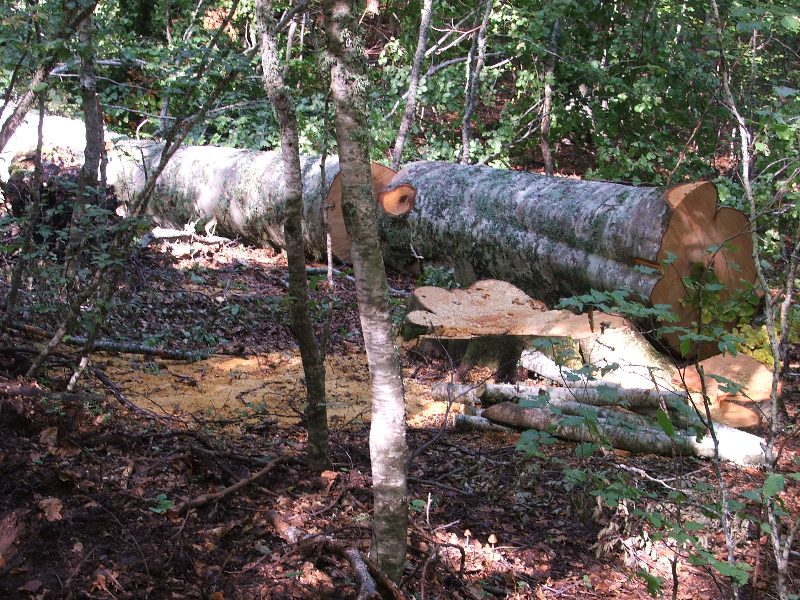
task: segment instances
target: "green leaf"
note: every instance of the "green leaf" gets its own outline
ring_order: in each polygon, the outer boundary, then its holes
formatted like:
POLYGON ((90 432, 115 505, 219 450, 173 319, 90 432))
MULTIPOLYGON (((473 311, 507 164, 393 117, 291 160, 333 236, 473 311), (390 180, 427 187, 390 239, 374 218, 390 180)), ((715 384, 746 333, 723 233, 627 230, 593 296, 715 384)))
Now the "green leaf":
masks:
POLYGON ((48 88, 48 83, 46 82, 41 82, 31 87, 31 91, 35 92, 33 93, 38 93, 42 92, 48 88))
POLYGON ((727 378, 723 376, 714 374, 707 374, 707 378, 708 377, 715 380, 720 384, 719 388, 723 393, 735 395, 739 393, 744 387, 727 378))
POLYGON ((663 587, 663 579, 649 573, 643 569, 639 569, 636 573, 636 576, 645 581, 648 593, 654 598, 660 597, 663 587))
POLYGON ((785 479, 783 475, 775 473, 771 473, 767 477, 762 487, 762 492, 766 498, 772 498, 784 489, 785 479))
POLYGON ((745 490, 739 493, 741 496, 752 501, 759 502, 762 500, 762 493, 758 490, 745 490))
POLYGON ((773 89, 778 96, 784 98, 800 94, 800 90, 793 88, 782 86, 775 86, 773 89))
POLYGON ((582 442, 577 446, 575 450, 576 456, 581 457, 589 457, 594 455, 598 451, 599 447, 597 444, 586 442, 582 442))
POLYGON ((784 16, 781 20, 781 24, 789 31, 793 33, 800 33, 800 15, 788 15, 784 16))
POLYGON ((157 503, 153 506, 149 507, 148 511, 149 510, 157 514, 163 514, 169 510, 173 509, 175 506, 174 502, 163 493, 157 495, 153 500, 157 503))
POLYGON ((719 573, 725 576, 733 579, 740 585, 744 585, 747 583, 750 571, 752 571, 752 566, 743 562, 739 562, 732 564, 726 561, 718 560, 714 558, 709 561, 715 569, 716 568, 719 573))
POLYGON ((668 437, 673 438, 675 434, 674 426, 668 414, 659 408, 656 415, 657 421, 659 426, 664 432, 668 437))

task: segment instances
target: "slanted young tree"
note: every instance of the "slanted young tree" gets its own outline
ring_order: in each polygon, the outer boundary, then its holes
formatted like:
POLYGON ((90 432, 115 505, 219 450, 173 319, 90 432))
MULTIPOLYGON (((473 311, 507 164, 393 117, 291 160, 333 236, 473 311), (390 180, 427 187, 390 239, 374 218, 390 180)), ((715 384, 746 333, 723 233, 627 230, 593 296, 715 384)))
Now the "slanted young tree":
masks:
POLYGON ((308 433, 308 465, 311 470, 322 471, 330 465, 328 457, 328 432, 325 387, 326 374, 319 343, 314 332, 308 301, 308 290, 305 267, 305 246, 302 233, 302 206, 303 184, 300 161, 297 118, 283 74, 275 19, 271 0, 256 0, 256 18, 261 40, 261 53, 264 88, 273 106, 280 127, 281 153, 285 186, 285 200, 286 214, 284 228, 289 277, 289 288, 292 328, 298 343, 305 375, 307 400, 305 414, 308 433))
POLYGON ((336 114, 336 132, 342 181, 342 197, 345 226, 352 241, 351 255, 355 273, 360 319, 372 383, 372 406, 370 448, 374 500, 373 537, 370 556, 391 579, 398 580, 402 574, 405 558, 408 515, 406 465, 406 418, 402 377, 391 324, 388 288, 378 232, 376 206, 373 199, 369 153, 370 134, 366 106, 367 79, 363 50, 360 44, 353 0, 323 0, 323 7, 331 73, 331 88, 336 114))

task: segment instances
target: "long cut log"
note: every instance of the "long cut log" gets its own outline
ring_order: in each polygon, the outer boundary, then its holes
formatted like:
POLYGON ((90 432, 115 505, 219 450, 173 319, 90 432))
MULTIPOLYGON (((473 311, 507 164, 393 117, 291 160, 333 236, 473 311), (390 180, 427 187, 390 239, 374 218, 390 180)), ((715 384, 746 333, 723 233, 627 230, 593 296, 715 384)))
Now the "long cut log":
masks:
MULTIPOLYGON (((241 238, 250 243, 262 246, 284 247, 283 225, 285 213, 283 172, 280 151, 263 152, 211 146, 185 146, 177 151, 159 178, 150 210, 158 223, 165 227, 180 228, 188 222, 216 217, 218 231, 224 235, 241 238)), ((309 253, 317 258, 325 256, 325 226, 323 217, 327 190, 339 169, 337 156, 328 156, 325 163, 325 184, 323 188, 320 157, 301 157, 303 184, 303 236, 309 253)), ((163 145, 153 142, 143 142, 122 138, 117 141, 108 169, 108 181, 115 186, 119 199, 132 199, 143 187, 148 172, 157 164, 163 145)))
POLYGON ((671 305, 683 325, 697 320, 691 308, 680 301, 687 295, 681 280, 700 265, 708 265, 730 294, 756 279, 748 221, 742 212, 729 208, 717 208, 717 189, 709 182, 683 184, 666 190, 544 176, 529 173, 438 162, 416 162, 403 167, 381 196, 388 200, 395 194, 407 195, 409 186, 416 190, 415 206, 404 219, 395 219, 386 232, 389 264, 405 268, 421 255, 430 260, 452 260, 461 272, 473 271, 478 278, 495 278, 513 283, 534 297, 551 302, 565 296, 586 293, 591 289, 610 290, 628 287, 649 303, 671 305))
MULTIPOLYGON (((654 453, 669 456, 673 454, 712 458, 715 452, 713 438, 708 434, 698 440, 694 431, 677 430, 672 438, 657 428, 629 427, 608 420, 604 417, 597 417, 598 429, 603 437, 592 432, 588 425, 562 425, 563 416, 546 408, 524 408, 510 402, 503 402, 483 411, 481 416, 493 422, 518 428, 548 431, 564 439, 600 443, 606 439, 615 447, 640 453, 654 453)), ((720 458, 742 465, 761 465, 765 463, 764 440, 754 435, 723 425, 715 424, 720 458)))

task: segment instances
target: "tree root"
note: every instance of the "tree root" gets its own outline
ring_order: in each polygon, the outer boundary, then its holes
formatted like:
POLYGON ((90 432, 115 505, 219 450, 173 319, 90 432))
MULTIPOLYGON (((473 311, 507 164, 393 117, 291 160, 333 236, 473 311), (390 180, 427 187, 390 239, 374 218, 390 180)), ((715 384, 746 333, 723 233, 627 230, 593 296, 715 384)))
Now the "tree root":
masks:
POLYGON ((357 600, 378 600, 382 597, 378 590, 378 584, 396 600, 406 600, 405 596, 400 589, 367 558, 357 549, 328 535, 314 535, 292 526, 276 511, 268 511, 265 515, 281 538, 288 543, 297 545, 305 552, 316 548, 339 556, 348 561, 354 573, 358 585, 357 600))

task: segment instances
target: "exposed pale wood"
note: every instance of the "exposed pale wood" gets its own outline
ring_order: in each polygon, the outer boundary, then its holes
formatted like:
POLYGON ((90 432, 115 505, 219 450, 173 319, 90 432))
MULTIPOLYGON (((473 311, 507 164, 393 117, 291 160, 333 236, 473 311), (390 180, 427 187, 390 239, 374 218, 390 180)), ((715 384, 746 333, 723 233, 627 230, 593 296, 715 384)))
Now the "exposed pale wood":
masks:
MULTIPOLYGON (((495 339, 499 336, 518 337, 537 350, 549 341, 561 337, 577 341, 585 362, 595 368, 594 377, 627 388, 673 390, 671 379, 675 369, 668 359, 656 351, 632 323, 621 317, 596 311, 585 315, 574 315, 566 311, 541 311, 542 305, 511 284, 495 280, 483 280, 465 289, 449 290, 427 286, 414 291, 415 304, 427 310, 414 310, 407 315, 407 321, 430 331, 441 338, 462 338, 477 337, 495 339)), ((522 366, 554 381, 563 381, 566 371, 536 351, 516 352, 522 366)), ((509 350, 520 344, 519 340, 509 339, 506 344, 509 350)), ((590 378, 572 373, 572 377, 579 382, 590 378)), ((505 363, 509 360, 504 352, 505 363)))
MULTIPOLYGON (((772 382, 772 371, 760 362, 745 354, 740 353, 735 356, 727 354, 709 358, 699 363, 704 373, 707 386, 712 386, 716 393, 713 399, 718 400, 736 401, 745 403, 750 402, 760 403, 769 401, 772 382), (727 393, 720 390, 717 381, 713 379, 712 375, 717 375, 728 379, 743 387, 742 392, 735 394, 727 393)), ((693 365, 674 375, 675 384, 684 385, 692 392, 701 392, 701 386, 700 375, 693 365)))
POLYGON ((568 318, 572 314, 567 311, 545 311, 542 304, 534 301, 516 287, 506 282, 495 280, 486 280, 474 283, 470 288, 449 290, 431 286, 422 287, 415 290, 414 297, 423 310, 412 310, 406 317, 408 322, 427 328, 433 334, 444 337, 471 337, 487 335, 548 335, 549 327, 553 322, 568 318))
MULTIPOLYGON (((720 398, 710 404, 710 413, 713 420, 737 428, 754 428, 760 426, 764 420, 763 415, 759 410, 720 398)), ((701 414, 705 415, 705 411, 701 394, 692 393, 691 400, 701 414)))
MULTIPOLYGON (((582 337, 579 341, 582 356, 587 364, 591 365, 602 372, 602 379, 625 387, 638 388, 646 388, 673 389, 672 378, 676 370, 672 361, 655 349, 630 321, 615 316, 609 326, 600 326, 600 331, 594 335, 582 337)), ((595 313, 595 320, 604 321, 611 320, 611 316, 601 314, 600 318, 595 313)))
POLYGON ((379 206, 388 214, 394 216, 401 216, 406 214, 413 209, 416 197, 416 191, 411 185, 402 185, 395 188, 390 192, 386 193, 381 193, 378 198, 379 206))
MULTIPOLYGON (((666 191, 663 196, 664 201, 672 210, 663 235, 656 260, 658 264, 672 256, 675 260, 661 269, 662 276, 648 297, 653 304, 670 304, 680 323, 689 325, 698 317, 691 307, 676 301, 686 296, 682 278, 691 273, 694 265, 710 265, 715 275, 727 288, 721 294, 723 299, 728 299, 731 295, 756 279, 755 265, 752 256, 752 245, 748 218, 740 211, 726 207, 719 208, 716 186, 709 182, 695 182, 674 187, 666 191), (708 248, 724 245, 718 251, 710 253, 708 248)), ((706 344, 701 350, 701 357, 718 353, 718 349, 706 344)), ((674 348, 678 345, 677 336, 670 335, 665 338, 674 348)))
MULTIPOLYGON (((709 358, 699 363, 705 375, 706 394, 710 401, 710 410, 713 418, 732 426, 749 428, 759 426, 764 419, 758 405, 769 403, 772 383, 772 372, 760 362, 744 354, 733 356, 726 354, 709 358), (741 386, 743 391, 734 394, 721 390, 726 386, 714 379, 713 375, 722 376, 741 386)), ((693 365, 675 374, 673 380, 676 385, 685 386, 690 392, 693 402, 703 411, 702 385, 698 371, 693 365)))
MULTIPOLYGON (((334 255, 342 261, 350 261, 351 240, 346 230, 342 208, 342 191, 341 174, 337 172, 329 189, 325 205, 327 216, 328 230, 331 236, 331 248, 334 255)), ((395 175, 395 171, 377 163, 371 162, 373 196, 382 208, 383 204, 379 199, 382 191, 395 175)), ((398 210, 398 206, 391 206, 392 210, 398 210)), ((395 214, 405 214, 403 211, 395 214)))

